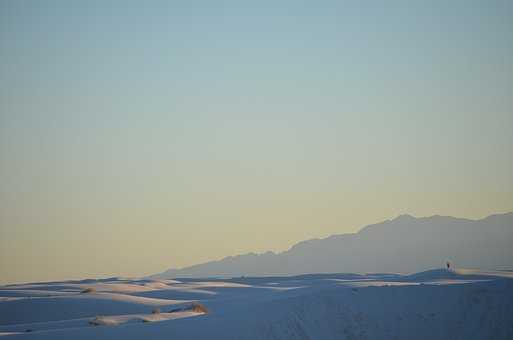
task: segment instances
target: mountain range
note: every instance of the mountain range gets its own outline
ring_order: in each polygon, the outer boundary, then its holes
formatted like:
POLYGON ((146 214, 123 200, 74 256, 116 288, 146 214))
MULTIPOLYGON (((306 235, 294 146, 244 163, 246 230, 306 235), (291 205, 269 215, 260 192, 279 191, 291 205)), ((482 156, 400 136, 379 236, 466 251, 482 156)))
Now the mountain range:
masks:
POLYGON ((208 262, 179 269, 170 269, 150 277, 156 279, 203 277, 219 277, 293 275, 312 273, 365 273, 388 272, 409 273, 444 266, 447 260, 456 266, 486 269, 509 270, 513 269, 513 212, 493 215, 479 220, 473 220, 437 215, 429 217, 416 218, 410 215, 401 215, 394 219, 367 226, 356 233, 335 235, 322 239, 313 239, 299 242, 286 251, 280 253, 268 252, 260 254, 252 253, 227 257, 221 260, 208 262))

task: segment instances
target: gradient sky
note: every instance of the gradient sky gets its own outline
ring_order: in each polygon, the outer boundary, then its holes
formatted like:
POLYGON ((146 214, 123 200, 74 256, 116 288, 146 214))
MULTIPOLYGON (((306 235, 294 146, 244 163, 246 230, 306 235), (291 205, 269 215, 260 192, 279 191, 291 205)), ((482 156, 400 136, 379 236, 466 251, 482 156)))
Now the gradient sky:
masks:
POLYGON ((107 276, 137 276, 247 252, 283 251, 299 240, 355 231, 365 225, 408 213, 418 216, 438 214, 474 218, 513 210, 513 1, 258 1, 1 1, 0 13, 0 283, 107 276))

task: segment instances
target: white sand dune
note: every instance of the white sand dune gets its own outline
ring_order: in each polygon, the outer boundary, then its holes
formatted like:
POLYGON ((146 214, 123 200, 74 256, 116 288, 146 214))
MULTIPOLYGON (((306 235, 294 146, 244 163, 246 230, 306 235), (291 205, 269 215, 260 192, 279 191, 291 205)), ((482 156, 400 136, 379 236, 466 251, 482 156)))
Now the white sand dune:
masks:
MULTIPOLYGON (((409 275, 391 274, 315 274, 292 277, 249 277, 220 280, 202 280, 186 279, 175 282, 143 280, 117 280, 96 282, 97 292, 82 294, 77 292, 61 296, 57 293, 69 290, 69 284, 56 283, 5 287, 0 287, 0 293, 6 291, 17 292, 17 300, 0 301, 0 334, 7 338, 56 340, 61 339, 187 339, 191 338, 226 339, 502 339, 513 339, 513 279, 510 272, 484 272, 476 270, 459 269, 453 270, 438 269, 409 275), (159 298, 143 296, 147 294, 162 296, 185 295, 194 296, 208 308, 208 313, 191 310, 191 300, 159 298), (41 291, 57 294, 41 298, 41 291), (89 323, 98 317, 100 326, 94 326, 89 323)), ((88 282, 87 287, 94 286, 95 282, 88 282)), ((72 283, 81 286, 85 283, 72 283)))
POLYGON ((66 329, 87 328, 91 327, 95 320, 99 320, 99 326, 117 326, 130 323, 155 322, 177 319, 201 315, 202 313, 191 311, 184 311, 182 312, 175 312, 171 313, 167 312, 155 314, 132 314, 92 317, 67 320, 30 323, 5 326, 0 326, 5 335, 12 334, 17 334, 30 332, 31 333, 36 332, 62 330, 66 329))
POLYGON ((180 300, 159 299, 143 297, 114 293, 94 293, 82 294, 78 293, 73 295, 46 297, 31 297, 19 298, 15 300, 2 301, 0 304, 0 325, 62 320, 81 318, 97 315, 110 315, 142 313, 149 313, 155 307, 173 306, 186 303, 188 301, 180 300))
POLYGON ((435 269, 403 276, 405 280, 420 281, 450 280, 450 279, 461 280, 486 280, 502 278, 513 278, 513 272, 509 271, 481 271, 473 269, 468 269, 459 268, 455 269, 448 270, 444 269, 435 269))

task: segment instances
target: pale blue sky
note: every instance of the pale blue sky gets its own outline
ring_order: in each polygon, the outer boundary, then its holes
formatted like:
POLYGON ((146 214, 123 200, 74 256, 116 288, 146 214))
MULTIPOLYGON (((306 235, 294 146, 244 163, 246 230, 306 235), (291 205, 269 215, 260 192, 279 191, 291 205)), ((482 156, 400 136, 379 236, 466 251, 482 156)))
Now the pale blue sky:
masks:
POLYGON ((9 282, 109 275, 140 275, 248 251, 282 250, 302 239, 354 231, 363 225, 405 213, 417 215, 444 214, 476 218, 513 209, 513 2, 509 1, 152 1, 4 1, 0 3, 0 249, 0 282, 9 282))

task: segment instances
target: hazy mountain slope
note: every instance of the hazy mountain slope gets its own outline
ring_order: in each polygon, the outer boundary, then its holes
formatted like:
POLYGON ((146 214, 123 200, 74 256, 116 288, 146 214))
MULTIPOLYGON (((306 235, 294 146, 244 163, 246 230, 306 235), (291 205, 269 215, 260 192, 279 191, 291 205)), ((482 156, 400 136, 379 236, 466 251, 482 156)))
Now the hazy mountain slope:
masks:
POLYGON ((446 260, 450 260, 458 266, 488 269, 513 269, 513 249, 510 245, 513 239, 513 213, 488 216, 481 220, 471 220, 441 216, 417 218, 407 215, 400 216, 395 219, 368 226, 353 234, 334 235, 324 239, 316 239, 300 242, 285 252, 277 254, 270 252, 262 254, 249 254, 226 258, 177 270, 172 269, 152 277, 159 278, 254 275, 252 276, 277 275, 288 275, 308 273, 347 272, 412 272, 442 266, 446 260))

